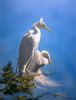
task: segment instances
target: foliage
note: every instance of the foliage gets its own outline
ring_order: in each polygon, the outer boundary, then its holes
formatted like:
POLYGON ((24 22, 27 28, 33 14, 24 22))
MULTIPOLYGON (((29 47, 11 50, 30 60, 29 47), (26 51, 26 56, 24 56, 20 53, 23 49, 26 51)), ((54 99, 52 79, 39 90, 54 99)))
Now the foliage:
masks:
POLYGON ((14 74, 13 68, 11 63, 9 63, 4 67, 2 69, 3 73, 1 74, 0 83, 1 84, 2 83, 6 84, 5 88, 0 91, 3 91, 4 94, 12 94, 16 92, 19 93, 19 92, 23 92, 28 94, 32 94, 31 88, 35 88, 35 84, 33 82, 33 77, 32 76, 20 77, 17 76, 15 72, 14 74))
MULTIPOLYGON (((0 73, 0 84, 5 84, 5 87, 1 89, 0 88, 0 93, 3 93, 4 95, 8 94, 13 95, 15 93, 21 93, 28 94, 29 95, 29 99, 27 96, 16 96, 15 100, 40 100, 38 99, 46 95, 51 95, 56 97, 60 95, 56 93, 54 93, 54 94, 49 92, 38 95, 40 96, 35 97, 31 97, 32 93, 32 89, 36 88, 36 86, 34 82, 33 81, 34 77, 35 78, 35 74, 34 76, 27 75, 27 76, 20 77, 16 75, 16 74, 13 70, 12 63, 10 62, 0 70, 2 70, 2 73, 0 73)), ((3 99, 2 95, 0 95, 0 100, 4 100, 4 97, 3 99)), ((41 73, 46 75, 49 73, 44 74, 46 73, 41 73)), ((36 76, 37 76, 42 74, 40 74, 36 75, 36 76)))

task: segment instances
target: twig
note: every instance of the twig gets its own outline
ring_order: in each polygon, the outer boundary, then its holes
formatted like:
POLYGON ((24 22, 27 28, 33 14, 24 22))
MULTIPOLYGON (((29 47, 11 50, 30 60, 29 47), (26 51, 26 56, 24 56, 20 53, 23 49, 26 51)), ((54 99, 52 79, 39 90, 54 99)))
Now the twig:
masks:
POLYGON ((41 74, 32 75, 35 76, 39 76, 43 74, 45 75, 49 75, 58 74, 56 73, 39 73, 41 74))
POLYGON ((42 94, 33 99, 33 100, 37 100, 42 97, 46 95, 50 95, 55 97, 60 96, 64 96, 58 93, 50 93, 49 91, 47 92, 42 94))

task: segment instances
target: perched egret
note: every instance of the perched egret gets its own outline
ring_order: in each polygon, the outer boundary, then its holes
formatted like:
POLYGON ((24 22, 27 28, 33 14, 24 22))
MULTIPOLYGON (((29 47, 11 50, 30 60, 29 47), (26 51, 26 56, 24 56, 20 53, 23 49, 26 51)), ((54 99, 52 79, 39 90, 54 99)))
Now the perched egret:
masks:
POLYGON ((18 71, 20 75, 23 73, 24 64, 25 66, 27 62, 30 58, 34 52, 35 51, 38 49, 39 41, 40 43, 41 34, 40 29, 43 28, 49 31, 51 31, 45 24, 43 21, 43 18, 39 18, 41 19, 37 22, 33 24, 32 29, 33 30, 30 30, 26 33, 24 35, 20 44, 19 49, 18 57, 17 66, 19 67, 16 69, 20 71, 18 71))
POLYGON ((34 79, 34 81, 41 84, 42 85, 54 86, 58 86, 57 85, 54 81, 50 80, 44 75, 43 76, 42 72, 40 68, 48 64, 52 64, 52 59, 51 61, 50 54, 46 51, 45 50, 41 52, 39 51, 35 51, 31 58, 30 59, 26 64, 24 67, 23 74, 24 72, 23 76, 32 75, 37 75, 34 79))
POLYGON ((39 69, 45 65, 53 63, 52 62, 52 60, 50 58, 50 54, 46 51, 45 50, 41 52, 37 50, 38 51, 35 51, 33 55, 32 55, 30 59, 26 64, 24 67, 23 73, 27 74, 26 73, 26 71, 30 71, 32 73, 37 73, 39 69))

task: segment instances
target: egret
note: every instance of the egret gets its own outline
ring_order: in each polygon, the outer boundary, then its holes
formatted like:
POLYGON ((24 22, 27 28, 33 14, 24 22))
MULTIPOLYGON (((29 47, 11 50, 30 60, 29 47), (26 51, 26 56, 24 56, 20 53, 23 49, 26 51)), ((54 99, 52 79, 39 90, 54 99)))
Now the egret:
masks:
POLYGON ((51 61, 50 54, 46 51, 44 50, 40 52, 41 51, 36 50, 38 51, 35 51, 31 58, 26 64, 24 67, 23 72, 24 73, 23 76, 27 76, 27 74, 30 75, 37 75, 34 79, 34 81, 40 83, 42 85, 55 86, 57 85, 54 81, 50 80, 44 75, 43 76, 42 72, 40 68, 48 64, 52 64, 52 59, 51 61))
POLYGON ((45 65, 53 63, 52 62, 52 61, 50 57, 50 54, 46 51, 45 50, 41 51, 41 52, 37 50, 38 51, 34 51, 34 53, 31 57, 30 59, 26 64, 23 71, 24 74, 27 70, 33 73, 37 73, 39 69, 45 65), (26 70, 26 68, 27 68, 27 69, 26 70))
POLYGON ((24 35, 20 44, 19 49, 18 58, 17 65, 17 67, 18 65, 17 70, 20 70, 18 71, 20 75, 21 74, 23 73, 24 64, 25 66, 27 62, 30 58, 34 52, 34 51, 38 50, 38 46, 40 41, 41 35, 40 29, 43 28, 49 31, 51 31, 45 24, 43 21, 43 18, 40 18, 40 20, 32 25, 32 30, 30 30, 26 33, 24 35))

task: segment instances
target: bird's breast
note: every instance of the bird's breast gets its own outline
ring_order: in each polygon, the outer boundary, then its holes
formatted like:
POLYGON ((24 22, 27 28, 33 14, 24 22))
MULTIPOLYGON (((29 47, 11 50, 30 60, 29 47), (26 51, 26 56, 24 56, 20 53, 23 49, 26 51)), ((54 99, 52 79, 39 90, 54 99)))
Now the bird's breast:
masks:
POLYGON ((39 33, 34 34, 33 38, 35 43, 36 43, 36 44, 40 42, 41 35, 40 31, 39 33))
POLYGON ((49 63, 47 58, 42 57, 42 62, 45 66, 46 65, 49 63))

